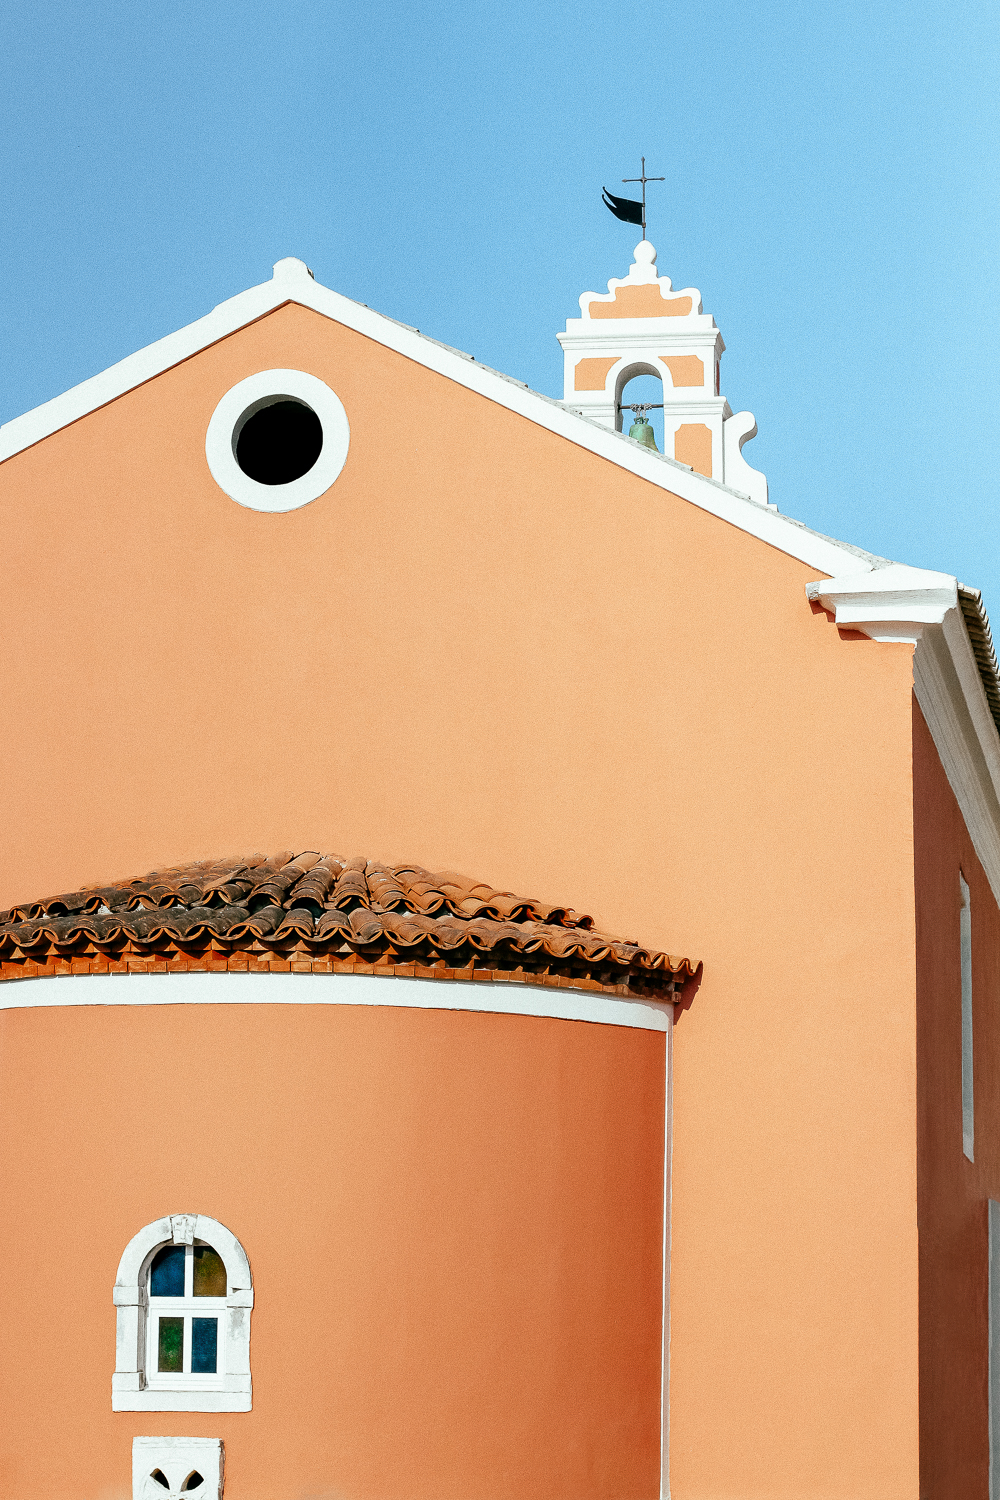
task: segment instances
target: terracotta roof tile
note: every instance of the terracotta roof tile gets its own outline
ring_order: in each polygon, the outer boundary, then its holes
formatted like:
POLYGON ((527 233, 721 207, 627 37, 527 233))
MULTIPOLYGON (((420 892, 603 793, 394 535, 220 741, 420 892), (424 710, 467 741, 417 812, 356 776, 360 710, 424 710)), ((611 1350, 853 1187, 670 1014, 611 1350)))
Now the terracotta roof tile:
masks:
POLYGON ((1000 733, 1000 667, 997 660, 989 620, 982 602, 981 591, 958 583, 958 599, 993 720, 1000 733))
POLYGON ((678 1002, 694 993, 701 966, 594 930, 593 919, 570 908, 500 890, 452 871, 430 872, 412 864, 389 866, 357 856, 283 851, 269 858, 260 854, 187 864, 151 872, 143 877, 17 905, 0 914, 0 974, 4 980, 47 974, 213 968, 421 973, 421 977, 505 979, 583 987, 620 995, 642 995, 678 1002))

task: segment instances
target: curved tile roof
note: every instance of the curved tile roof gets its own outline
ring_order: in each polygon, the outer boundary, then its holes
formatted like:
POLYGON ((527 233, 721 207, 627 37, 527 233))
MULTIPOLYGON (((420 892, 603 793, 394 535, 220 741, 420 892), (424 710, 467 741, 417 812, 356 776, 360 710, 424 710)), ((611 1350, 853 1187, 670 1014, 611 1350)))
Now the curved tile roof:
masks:
POLYGON ((595 930, 592 918, 562 906, 501 890, 451 871, 430 872, 414 864, 387 865, 360 857, 282 851, 271 858, 259 854, 172 866, 138 878, 17 905, 0 914, 0 978, 6 980, 47 975, 224 969, 248 971, 375 972, 447 979, 468 978, 550 984, 679 1002, 694 990, 701 966, 595 930))

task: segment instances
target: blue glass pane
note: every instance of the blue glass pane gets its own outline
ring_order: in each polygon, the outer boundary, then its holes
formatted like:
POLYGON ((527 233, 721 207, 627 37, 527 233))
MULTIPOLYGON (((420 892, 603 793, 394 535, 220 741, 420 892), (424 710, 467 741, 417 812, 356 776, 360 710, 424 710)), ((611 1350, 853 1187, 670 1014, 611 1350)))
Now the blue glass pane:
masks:
POLYGON ((171 1245, 160 1250, 152 1262, 150 1286, 150 1296, 179 1297, 184 1295, 184 1277, 185 1247, 171 1245))
POLYGON ((191 1369, 192 1373, 217 1373, 217 1346, 218 1318, 199 1318, 192 1318, 192 1350, 191 1369))

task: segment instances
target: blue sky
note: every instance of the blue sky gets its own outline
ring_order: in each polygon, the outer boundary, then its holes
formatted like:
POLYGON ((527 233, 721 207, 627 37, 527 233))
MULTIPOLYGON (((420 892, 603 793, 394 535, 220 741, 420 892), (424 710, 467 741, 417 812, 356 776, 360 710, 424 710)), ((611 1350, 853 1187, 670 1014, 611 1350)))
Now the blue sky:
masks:
POLYGON ((1000 622, 1000 567, 994 482, 1000 355, 997 350, 1000 27, 990 3, 720 3, 468 3, 458 7, 386 0, 377 6, 337 3, 50 3, 4 8, 0 41, 5 70, 0 137, 5 207, 0 230, 0 421, 26 410, 269 276, 272 261, 292 253, 306 259, 321 281, 555 395, 561 394, 561 356, 554 334, 577 309, 578 294, 625 273, 637 235, 601 207, 600 189, 636 172, 641 151, 666 184, 650 189, 650 235, 675 286, 697 285, 726 338, 722 388, 734 408, 754 410, 760 431, 745 456, 766 472, 778 507, 817 528, 900 560, 947 570, 980 587, 1000 622))

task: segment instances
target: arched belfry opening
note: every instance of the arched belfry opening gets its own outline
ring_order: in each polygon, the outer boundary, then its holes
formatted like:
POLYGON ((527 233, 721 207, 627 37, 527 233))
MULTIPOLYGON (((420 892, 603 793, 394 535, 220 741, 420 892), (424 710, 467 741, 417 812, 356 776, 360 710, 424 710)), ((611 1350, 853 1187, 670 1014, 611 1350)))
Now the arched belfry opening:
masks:
POLYGON ((615 392, 616 430, 627 434, 638 417, 644 417, 652 428, 657 450, 664 453, 663 384, 661 373, 651 364, 641 362, 626 364, 618 375, 615 392))

